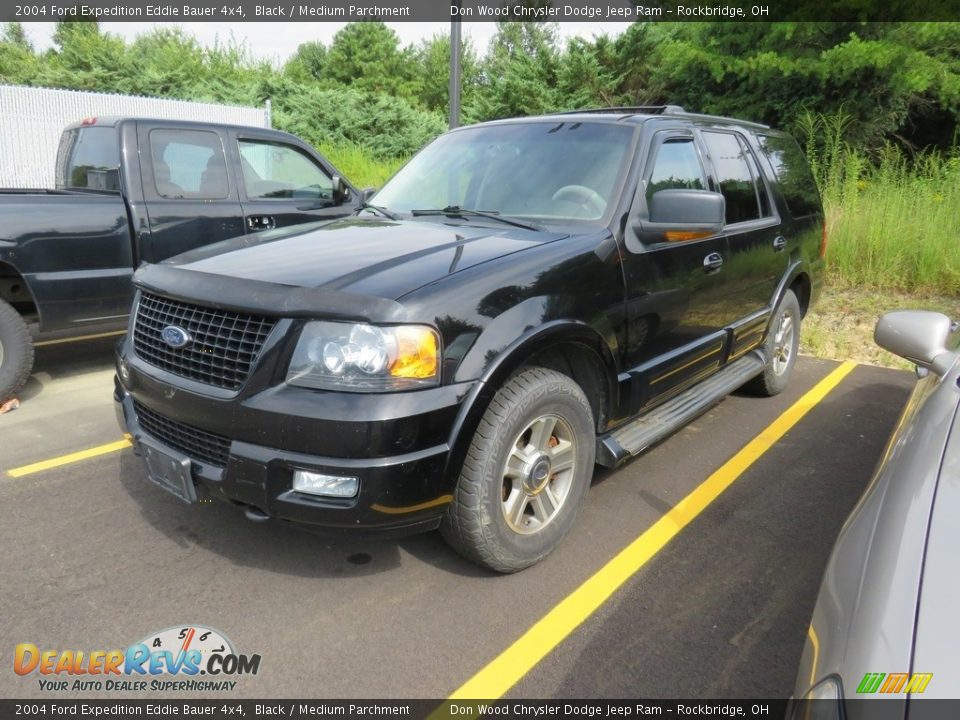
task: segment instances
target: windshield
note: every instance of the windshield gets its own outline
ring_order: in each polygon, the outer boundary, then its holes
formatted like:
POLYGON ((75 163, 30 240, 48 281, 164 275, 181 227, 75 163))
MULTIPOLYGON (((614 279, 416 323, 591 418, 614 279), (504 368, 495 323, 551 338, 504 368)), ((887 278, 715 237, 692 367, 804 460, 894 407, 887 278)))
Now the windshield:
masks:
POLYGON ((405 165, 376 195, 372 202, 393 211, 406 212, 425 209, 460 208, 545 220, 595 220, 602 217, 613 200, 619 177, 628 157, 633 131, 631 127, 606 123, 547 121, 472 127, 440 136, 405 165))

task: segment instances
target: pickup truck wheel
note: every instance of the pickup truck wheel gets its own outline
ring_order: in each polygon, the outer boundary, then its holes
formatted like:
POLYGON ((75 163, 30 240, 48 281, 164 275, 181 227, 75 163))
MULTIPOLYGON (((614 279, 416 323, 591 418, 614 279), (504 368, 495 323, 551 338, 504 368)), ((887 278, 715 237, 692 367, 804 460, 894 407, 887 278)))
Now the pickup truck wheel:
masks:
POLYGON ((4 402, 12 396, 26 383, 32 369, 34 353, 31 338, 26 325, 20 315, 7 303, 0 299, 0 403, 4 402))
POLYGON ((534 564, 554 550, 572 526, 593 475, 595 447, 594 421, 591 407, 581 388, 567 376, 546 368, 530 367, 513 376, 495 395, 480 422, 467 453, 453 499, 444 516, 440 531, 448 542, 465 558, 498 572, 512 573, 534 564))
POLYGON ((743 386, 747 391, 760 396, 773 396, 783 391, 788 384, 795 364, 799 345, 801 314, 799 303, 795 295, 791 290, 787 290, 779 303, 771 321, 769 330, 763 348, 768 361, 762 373, 743 386))

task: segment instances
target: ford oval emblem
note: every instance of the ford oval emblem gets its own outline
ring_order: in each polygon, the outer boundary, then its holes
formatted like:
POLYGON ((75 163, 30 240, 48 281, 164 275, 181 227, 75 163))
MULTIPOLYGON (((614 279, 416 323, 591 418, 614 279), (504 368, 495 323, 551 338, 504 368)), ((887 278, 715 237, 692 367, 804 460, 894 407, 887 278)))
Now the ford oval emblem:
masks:
POLYGON ((161 336, 164 342, 170 347, 176 349, 181 349, 190 343, 192 339, 187 331, 177 326, 166 326, 161 332, 161 336))

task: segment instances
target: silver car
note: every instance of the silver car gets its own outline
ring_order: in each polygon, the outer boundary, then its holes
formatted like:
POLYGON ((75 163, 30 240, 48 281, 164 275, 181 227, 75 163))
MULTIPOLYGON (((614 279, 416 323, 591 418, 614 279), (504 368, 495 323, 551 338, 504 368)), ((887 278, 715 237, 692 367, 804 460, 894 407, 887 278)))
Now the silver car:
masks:
POLYGON ((917 698, 960 698, 960 420, 957 413, 960 402, 960 331, 945 315, 930 312, 904 311, 886 314, 876 326, 875 341, 882 347, 916 364, 920 379, 906 405, 872 479, 842 529, 827 566, 804 647, 793 698, 821 701, 795 704, 791 715, 796 718, 905 717, 909 706, 911 720, 918 714, 917 698))

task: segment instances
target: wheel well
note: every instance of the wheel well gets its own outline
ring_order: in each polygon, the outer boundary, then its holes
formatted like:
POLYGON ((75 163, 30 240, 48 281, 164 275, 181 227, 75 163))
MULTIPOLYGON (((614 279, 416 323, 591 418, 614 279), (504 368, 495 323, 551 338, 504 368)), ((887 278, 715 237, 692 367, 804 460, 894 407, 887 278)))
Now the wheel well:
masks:
POLYGON ((569 377, 580 386, 591 405, 598 433, 604 428, 607 420, 611 390, 607 371, 602 361, 594 351, 583 345, 575 342, 565 341, 538 350, 523 362, 518 368, 537 366, 552 369, 569 377))
POLYGON ((805 317, 810 303, 811 288, 809 276, 805 273, 800 273, 791 283, 790 288, 796 296, 800 306, 801 318, 805 317))
POLYGON ((0 261, 0 298, 8 303, 28 322, 37 321, 39 316, 37 307, 29 288, 22 275, 12 266, 0 261))

